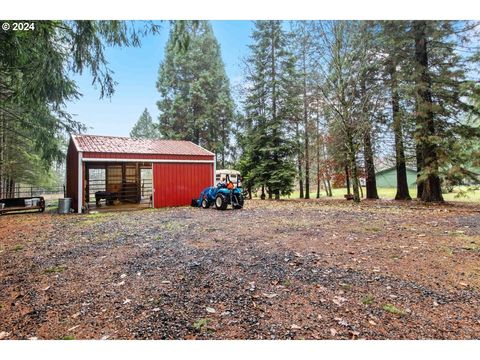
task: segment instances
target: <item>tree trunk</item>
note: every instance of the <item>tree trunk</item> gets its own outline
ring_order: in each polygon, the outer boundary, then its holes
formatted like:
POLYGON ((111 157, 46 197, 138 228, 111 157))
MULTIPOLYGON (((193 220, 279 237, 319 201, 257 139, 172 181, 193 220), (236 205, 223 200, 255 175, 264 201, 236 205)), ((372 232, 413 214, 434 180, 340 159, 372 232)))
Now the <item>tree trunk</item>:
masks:
POLYGON ((352 180, 353 196, 353 200, 355 203, 359 203, 360 201, 359 186, 358 174, 357 169, 356 158, 354 153, 350 153, 350 164, 352 180))
POLYGON ((418 143, 417 142, 416 149, 416 155, 417 175, 417 199, 421 199, 422 198, 423 188, 423 181, 420 180, 420 176, 422 168, 423 159, 422 158, 421 149, 418 143))
POLYGON ((319 165, 320 165, 318 161, 317 162, 317 174, 316 179, 317 187, 316 198, 318 199, 320 196, 320 184, 321 178, 320 174, 319 165))
POLYGON ((10 198, 14 198, 15 196, 15 184, 16 186, 14 179, 10 179, 10 191, 9 196, 10 198))
POLYGON ((359 185, 357 169, 356 160, 354 156, 355 155, 350 154, 350 166, 352 169, 351 173, 352 179, 353 196, 353 200, 356 204, 360 202, 359 185))
POLYGON ((266 186, 262 185, 261 192, 261 197, 260 195, 261 200, 265 200, 266 197, 265 192, 265 187, 266 186))
POLYGON ((397 191, 395 196, 395 200, 411 200, 409 192, 407 177, 405 157, 403 140, 402 119, 400 112, 396 67, 397 65, 392 57, 389 68, 390 78, 392 115, 393 119, 393 127, 395 142, 396 177, 397 179, 397 191))
POLYGON ((435 135, 435 126, 432 107, 431 80, 429 74, 426 28, 427 24, 426 21, 413 21, 413 28, 415 36, 415 56, 417 81, 416 82, 416 93, 418 105, 416 117, 417 125, 415 137, 420 144, 423 163, 422 164, 422 171, 424 175, 423 187, 421 197, 422 201, 428 202, 443 201, 440 179, 438 173, 438 162, 437 145, 432 139, 435 135))
POLYGON ((376 181, 373 153, 371 138, 371 133, 369 128, 364 135, 364 156, 365 160, 366 180, 366 199, 377 199, 379 198, 377 190, 376 181))
POLYGON ((300 199, 303 199, 304 197, 304 192, 303 179, 302 166, 301 161, 302 160, 298 159, 298 163, 299 181, 299 195, 300 199))
POLYGON ((306 62, 306 50, 304 46, 303 52, 304 50, 303 57, 303 111, 304 133, 304 147, 305 169, 305 198, 308 199, 310 198, 310 193, 309 189, 310 183, 310 170, 309 147, 308 120, 308 113, 307 90, 307 85, 306 62))
POLYGON ((296 129, 297 149, 297 163, 299 182, 299 189, 300 193, 299 196, 302 200, 304 197, 303 174, 302 169, 302 156, 300 142, 299 140, 300 136, 299 124, 297 120, 296 122, 296 129))
POLYGON ((350 175, 352 179, 353 199, 354 203, 359 203, 360 201, 359 187, 358 172, 356 160, 356 156, 353 137, 349 130, 346 135, 347 135, 347 146, 348 163, 350 171, 350 175))
MULTIPOLYGON (((363 106, 363 115, 365 124, 364 141, 364 156, 366 179, 366 187, 367 199, 379 199, 377 191, 374 161, 372 142, 371 135, 371 129, 372 127, 370 118, 368 118, 369 110, 367 101, 365 101, 366 97, 366 83, 365 85, 367 75, 363 71, 361 78, 361 92, 364 105, 363 106)), ((360 188, 362 199, 363 197, 363 191, 361 187, 360 188)))
MULTIPOLYGON (((272 27, 271 40, 272 38, 271 45, 271 70, 272 82, 271 80, 272 88, 272 120, 275 125, 277 121, 277 103, 276 80, 276 52, 275 54, 276 48, 275 38, 272 27)), ((278 142, 277 144, 278 139, 277 132, 277 127, 274 127, 272 135, 274 147, 277 148, 278 142)), ((272 189, 271 190, 269 186, 268 193, 269 199, 272 199, 272 192, 275 192, 275 197, 277 200, 277 191, 279 196, 279 189, 272 189)), ((273 155, 273 159, 276 164, 279 160, 276 150, 273 155)))
POLYGON ((275 200, 280 200, 280 192, 279 190, 275 190, 274 192, 275 198, 275 200))
POLYGON ((328 192, 327 195, 328 197, 332 197, 332 195, 333 197, 331 184, 330 177, 327 177, 326 181, 327 181, 328 192))
POLYGON ((345 166, 346 183, 347 191, 347 195, 351 195, 350 187, 350 183, 349 170, 347 163, 345 166))
MULTIPOLYGON (((319 128, 320 124, 320 118, 319 111, 317 108, 316 129, 316 155, 317 175, 317 190, 316 199, 320 198, 320 179, 321 173, 320 166, 321 168, 320 153, 320 132, 319 128)), ((322 149, 323 147, 323 140, 322 142, 322 149)))

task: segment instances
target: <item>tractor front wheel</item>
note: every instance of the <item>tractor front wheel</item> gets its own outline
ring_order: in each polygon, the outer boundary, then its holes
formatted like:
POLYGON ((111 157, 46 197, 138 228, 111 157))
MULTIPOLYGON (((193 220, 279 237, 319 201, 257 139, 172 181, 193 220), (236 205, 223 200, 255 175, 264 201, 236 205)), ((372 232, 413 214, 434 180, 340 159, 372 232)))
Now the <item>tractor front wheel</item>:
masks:
POLYGON ((210 207, 210 205, 208 201, 206 201, 208 200, 204 198, 203 200, 202 198, 201 207, 204 209, 206 209, 210 207))
POLYGON ((227 201, 226 196, 222 194, 218 194, 216 197, 215 202, 215 206, 217 210, 224 210, 226 209, 228 204, 227 201))
POLYGON ((244 198, 242 194, 238 194, 240 195, 234 195, 236 198, 237 202, 234 206, 233 204, 234 209, 239 209, 243 208, 244 202, 244 198))

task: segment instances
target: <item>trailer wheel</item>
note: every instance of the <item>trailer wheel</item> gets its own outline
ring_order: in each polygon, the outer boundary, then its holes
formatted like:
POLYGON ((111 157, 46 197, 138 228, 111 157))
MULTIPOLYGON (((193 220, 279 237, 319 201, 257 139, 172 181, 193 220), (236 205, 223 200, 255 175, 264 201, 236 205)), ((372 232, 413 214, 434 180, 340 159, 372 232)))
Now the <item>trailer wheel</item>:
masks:
POLYGON ((227 201, 226 197, 222 194, 218 194, 215 200, 215 206, 217 210, 224 210, 226 209, 228 204, 227 201))
POLYGON ((208 199, 203 198, 205 199, 202 199, 201 206, 204 209, 206 209, 210 207, 210 203, 206 200, 208 199))

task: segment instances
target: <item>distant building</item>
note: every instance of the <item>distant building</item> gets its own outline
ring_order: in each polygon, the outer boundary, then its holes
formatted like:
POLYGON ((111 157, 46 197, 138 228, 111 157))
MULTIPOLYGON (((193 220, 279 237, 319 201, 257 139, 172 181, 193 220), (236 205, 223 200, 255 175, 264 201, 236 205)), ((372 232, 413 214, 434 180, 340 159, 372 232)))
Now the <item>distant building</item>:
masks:
MULTIPOLYGON (((396 188, 397 184, 397 175, 396 168, 394 165, 393 167, 387 168, 383 170, 376 172, 376 183, 377 187, 382 188, 396 188)), ((407 168, 407 180, 409 188, 413 188, 417 186, 416 185, 417 172, 411 168, 407 168)))

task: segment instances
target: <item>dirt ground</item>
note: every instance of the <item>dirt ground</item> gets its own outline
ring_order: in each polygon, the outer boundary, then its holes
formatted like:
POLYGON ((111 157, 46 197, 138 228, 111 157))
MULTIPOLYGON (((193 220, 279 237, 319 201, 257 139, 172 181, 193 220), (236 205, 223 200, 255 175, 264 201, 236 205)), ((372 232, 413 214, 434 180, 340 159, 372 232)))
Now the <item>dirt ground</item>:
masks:
POLYGON ((38 214, 6 215, 0 217, 0 339, 375 339, 480 339, 480 205, 464 204, 426 206, 416 202, 402 203, 386 201, 364 202, 358 206, 343 200, 279 201, 250 200, 243 210, 217 211, 213 209, 181 208, 75 215, 38 214))

